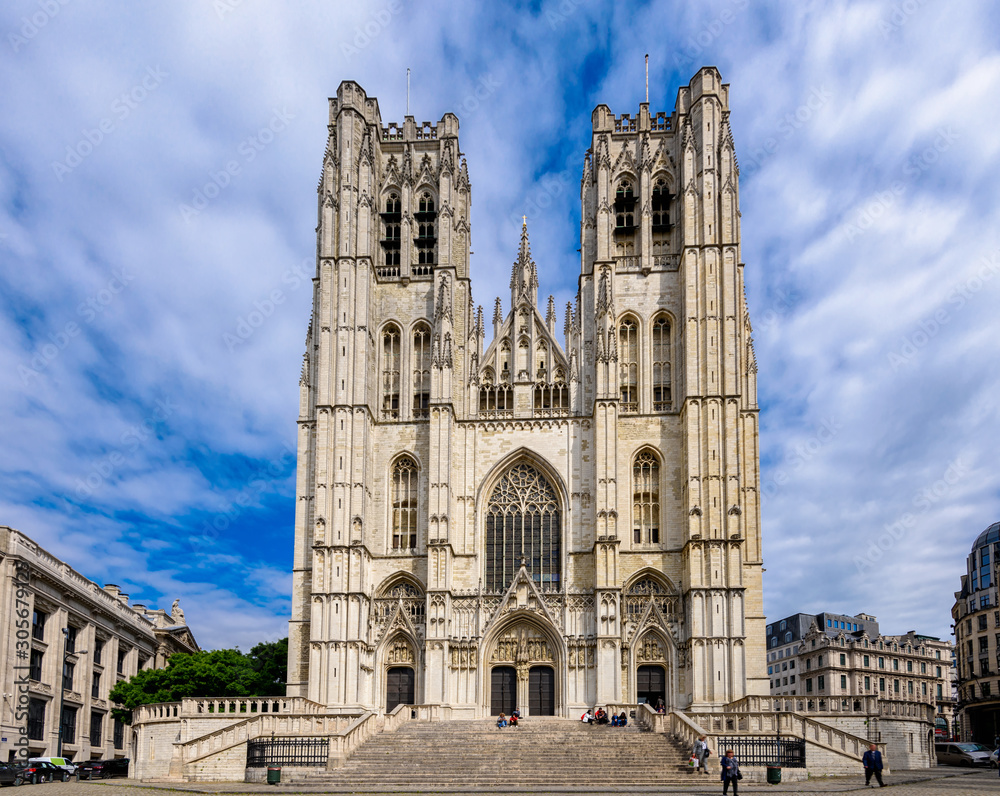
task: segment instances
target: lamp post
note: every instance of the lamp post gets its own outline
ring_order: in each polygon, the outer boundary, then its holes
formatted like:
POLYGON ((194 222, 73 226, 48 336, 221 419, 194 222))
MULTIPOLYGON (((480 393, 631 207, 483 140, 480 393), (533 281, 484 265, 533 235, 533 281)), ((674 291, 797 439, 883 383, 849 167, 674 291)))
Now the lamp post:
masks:
MULTIPOLYGON (((64 638, 58 686, 58 709, 56 717, 58 722, 57 749, 56 756, 62 757, 63 735, 63 728, 62 715, 65 684, 65 670, 67 659, 69 653, 68 648, 69 628, 64 626, 63 631, 64 638)), ((85 654, 88 650, 74 650, 74 654, 80 655, 85 654)))

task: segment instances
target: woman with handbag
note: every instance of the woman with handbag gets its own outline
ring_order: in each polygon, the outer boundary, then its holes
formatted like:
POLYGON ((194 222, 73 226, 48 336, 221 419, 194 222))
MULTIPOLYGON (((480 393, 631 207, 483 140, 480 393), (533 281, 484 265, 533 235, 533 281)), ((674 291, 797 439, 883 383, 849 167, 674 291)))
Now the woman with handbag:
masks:
POLYGON ((695 742, 693 749, 692 756, 697 759, 698 765, 704 774, 707 774, 707 759, 710 753, 705 735, 701 735, 695 742))
POLYGON ((723 796, 728 794, 729 785, 732 783, 734 796, 738 796, 738 781, 743 778, 739 770, 738 762, 735 757, 732 749, 728 749, 720 760, 721 772, 721 778, 723 785, 723 796))

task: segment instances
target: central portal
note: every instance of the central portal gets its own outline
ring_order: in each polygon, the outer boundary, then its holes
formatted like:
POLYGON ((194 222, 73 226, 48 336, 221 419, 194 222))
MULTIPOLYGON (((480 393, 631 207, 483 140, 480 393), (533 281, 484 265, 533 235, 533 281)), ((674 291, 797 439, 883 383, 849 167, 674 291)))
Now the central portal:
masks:
POLYGON ((491 715, 499 715, 501 712, 509 716, 517 706, 517 673, 515 667, 505 666, 492 668, 491 679, 491 715))

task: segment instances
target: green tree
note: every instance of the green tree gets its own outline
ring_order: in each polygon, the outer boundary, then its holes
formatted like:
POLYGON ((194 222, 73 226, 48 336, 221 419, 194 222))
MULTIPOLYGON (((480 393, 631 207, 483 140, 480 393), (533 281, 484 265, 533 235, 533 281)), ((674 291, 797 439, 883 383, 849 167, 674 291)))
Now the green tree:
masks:
POLYGON ((110 699, 122 708, 114 710, 116 717, 127 721, 133 709, 142 705, 178 701, 186 697, 220 698, 224 697, 283 696, 285 692, 287 645, 287 638, 277 642, 265 642, 254 646, 248 655, 235 648, 194 653, 176 653, 169 658, 166 668, 142 670, 128 680, 119 682, 110 692, 110 699))

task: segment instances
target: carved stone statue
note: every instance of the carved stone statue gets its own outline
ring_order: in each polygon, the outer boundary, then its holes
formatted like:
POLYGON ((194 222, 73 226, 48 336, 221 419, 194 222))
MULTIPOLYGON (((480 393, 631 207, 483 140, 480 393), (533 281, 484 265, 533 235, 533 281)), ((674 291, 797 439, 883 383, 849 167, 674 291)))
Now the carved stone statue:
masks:
POLYGON ((174 599, 171 610, 171 618, 175 624, 186 624, 184 612, 179 605, 179 599, 174 599))

